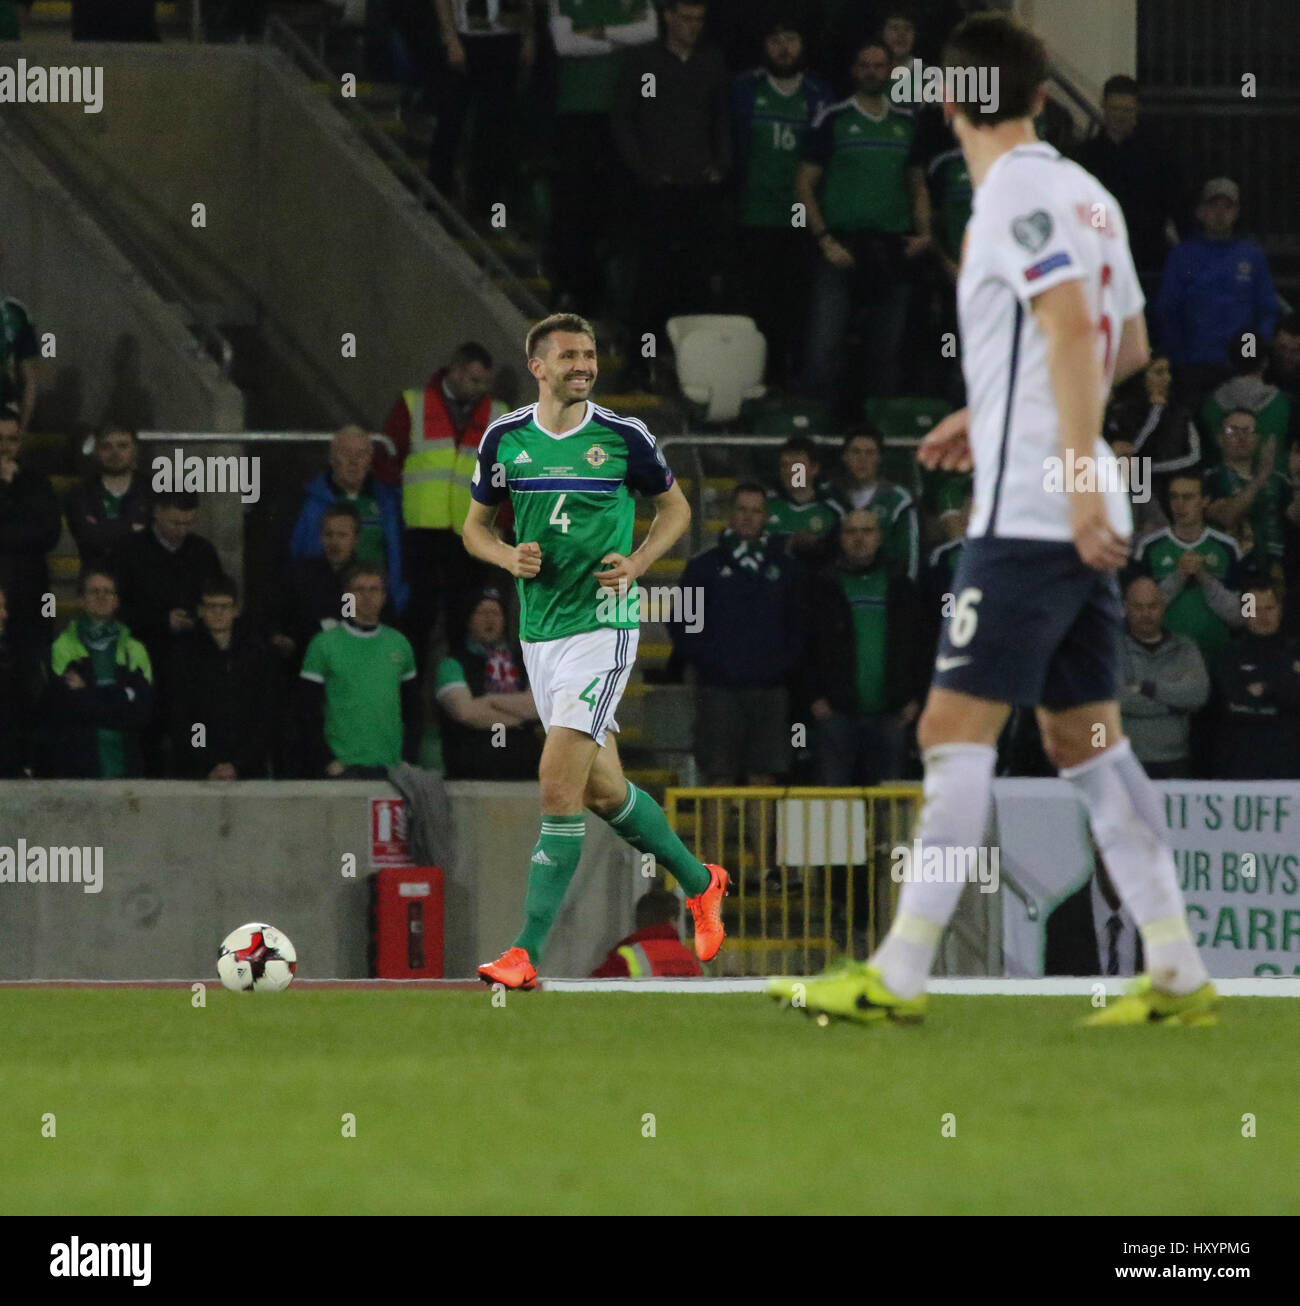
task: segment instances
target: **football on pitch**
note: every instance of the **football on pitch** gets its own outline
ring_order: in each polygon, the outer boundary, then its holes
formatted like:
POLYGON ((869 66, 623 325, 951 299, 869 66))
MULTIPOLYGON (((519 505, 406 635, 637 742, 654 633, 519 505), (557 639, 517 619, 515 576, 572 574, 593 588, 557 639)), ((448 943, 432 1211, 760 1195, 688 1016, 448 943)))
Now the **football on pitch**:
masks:
POLYGON ((294 976, 297 962, 296 951, 286 935, 270 925, 259 923, 248 923, 231 932, 222 943, 218 953, 217 972, 224 986, 234 992, 278 992, 288 987, 294 976))

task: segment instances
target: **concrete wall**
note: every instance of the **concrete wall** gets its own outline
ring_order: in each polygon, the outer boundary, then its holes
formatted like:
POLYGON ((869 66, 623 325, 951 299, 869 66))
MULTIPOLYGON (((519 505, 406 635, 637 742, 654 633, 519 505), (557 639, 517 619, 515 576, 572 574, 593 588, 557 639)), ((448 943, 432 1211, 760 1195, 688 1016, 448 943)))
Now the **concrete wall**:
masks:
POLYGON ((197 351, 193 337, 174 310, 155 295, 87 214, 4 124, 0 125, 0 287, 27 305, 39 335, 53 332, 56 356, 42 361, 37 427, 67 431, 79 423, 97 424, 111 411, 143 425, 224 431, 243 428, 243 402, 239 390, 223 379, 215 363, 197 351))
MULTIPOLYGON (((0 846, 102 846, 104 862, 103 891, 89 895, 78 885, 0 883, 0 979, 102 978, 117 979, 215 977, 215 951, 226 932, 247 921, 264 920, 284 930, 297 946, 302 977, 361 977, 366 972, 370 798, 397 795, 385 782, 9 782, 0 782, 0 846), (340 871, 347 852, 357 857, 357 878, 345 878, 340 871)), ((531 850, 537 838, 537 788, 532 783, 449 783, 456 853, 445 889, 445 975, 473 977, 475 965, 499 955, 519 931, 531 850)), ((583 857, 551 939, 542 974, 585 976, 616 940, 631 929, 633 903, 646 890, 637 855, 597 818, 589 816, 583 857)))
POLYGON ((1079 0, 1016 0, 1015 11, 1047 44, 1053 61, 1095 102, 1099 104, 1102 85, 1112 74, 1136 75, 1137 0, 1108 0, 1080 5, 1079 0))
MULTIPOLYGON (((422 382, 458 342, 476 337, 504 363, 498 390, 512 401, 526 377, 519 360, 527 323, 391 174, 338 111, 282 55, 268 47, 78 45, 78 61, 104 67, 104 108, 88 115, 78 106, 6 107, 95 188, 182 275, 193 296, 247 318, 250 312, 272 321, 269 335, 291 343, 345 392, 358 414, 378 426, 401 387, 422 382), (341 357, 342 333, 357 335, 357 358, 341 357), (205 205, 206 227, 192 226, 192 205, 205 205)), ((12 46, 4 57, 37 56, 36 47, 12 46)))

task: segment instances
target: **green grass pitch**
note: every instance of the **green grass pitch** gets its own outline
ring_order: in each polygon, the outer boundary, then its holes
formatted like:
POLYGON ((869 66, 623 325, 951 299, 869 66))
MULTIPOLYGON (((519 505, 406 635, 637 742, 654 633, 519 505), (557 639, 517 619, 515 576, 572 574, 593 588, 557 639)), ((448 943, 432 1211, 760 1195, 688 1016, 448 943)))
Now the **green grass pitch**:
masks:
POLYGON ((1078 1029, 1085 998, 936 997, 928 1023, 912 1028, 818 1025, 759 996, 518 993, 494 1009, 489 992, 292 990, 282 995, 233 995, 217 989, 195 1010, 188 990, 0 990, 3 1214, 310 1213, 957 1213, 1212 1214, 1295 1213, 1300 1203, 1300 1005, 1288 999, 1227 999, 1222 1025, 1203 1029, 1078 1029), (356 1115, 356 1138, 343 1138, 343 1114, 356 1115), (41 1137, 44 1114, 54 1113, 56 1137, 41 1137), (955 1115, 956 1137, 941 1136, 944 1114, 955 1115), (1254 1116, 1256 1138, 1243 1137, 1244 1115, 1254 1116))

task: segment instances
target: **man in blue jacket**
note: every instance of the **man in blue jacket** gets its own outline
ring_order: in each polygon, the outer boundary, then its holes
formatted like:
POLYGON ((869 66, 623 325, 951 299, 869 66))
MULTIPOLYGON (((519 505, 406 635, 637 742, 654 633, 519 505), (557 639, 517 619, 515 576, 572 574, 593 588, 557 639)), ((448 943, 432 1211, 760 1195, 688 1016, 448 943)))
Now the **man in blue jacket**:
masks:
POLYGON ((695 754, 706 785, 771 784, 791 766, 788 683, 805 641, 798 581, 804 570, 764 529, 768 513, 766 493, 760 485, 742 482, 733 493, 730 523, 715 546, 691 559, 680 580, 684 591, 694 590, 694 607, 682 607, 701 616, 694 631, 679 621, 670 630, 679 655, 696 670, 695 754))
POLYGON ((335 502, 350 502, 357 507, 361 522, 361 534, 356 550, 356 560, 385 567, 389 593, 399 614, 405 610, 409 592, 402 576, 401 541, 402 524, 400 492, 376 479, 371 470, 373 451, 369 436, 359 426, 349 425, 336 432, 331 444, 328 471, 322 472, 307 485, 304 502, 295 525, 290 546, 291 556, 297 560, 318 557, 322 554, 321 529, 325 510, 335 502))
POLYGON ((1261 355, 1277 324, 1279 306, 1266 256, 1255 242, 1232 235, 1240 210, 1238 185, 1223 177, 1206 181, 1196 213, 1204 234, 1176 245, 1167 258, 1157 308, 1161 344, 1169 355, 1183 400, 1196 411, 1206 392, 1229 377, 1228 344, 1245 332, 1254 332, 1259 338, 1261 355))

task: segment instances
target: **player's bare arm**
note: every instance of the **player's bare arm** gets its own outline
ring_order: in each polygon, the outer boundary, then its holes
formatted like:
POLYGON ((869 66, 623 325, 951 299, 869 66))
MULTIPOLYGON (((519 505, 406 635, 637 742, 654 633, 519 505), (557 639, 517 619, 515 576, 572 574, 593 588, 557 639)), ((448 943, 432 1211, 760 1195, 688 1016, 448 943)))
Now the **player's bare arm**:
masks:
POLYGON ((665 493, 654 497, 655 515, 645 540, 634 552, 626 557, 615 552, 607 553, 601 560, 602 568, 595 573, 602 588, 616 590, 623 584, 629 584, 642 574, 680 539, 689 525, 691 514, 689 504, 679 486, 675 482, 665 493))
MULTIPOLYGON (((1032 301, 1037 322, 1047 342, 1049 374, 1059 422, 1060 453, 1067 466, 1078 465, 1081 458, 1093 459, 1103 419, 1103 372, 1097 353, 1097 333, 1081 280, 1069 280, 1046 290, 1032 301)), ((1071 485, 1066 488, 1069 495, 1074 541, 1083 562, 1098 570, 1117 570, 1128 558, 1130 541, 1114 532, 1107 519, 1103 494, 1096 488, 1085 491, 1071 485)))
POLYGON ((1140 313, 1125 320, 1122 327, 1119 344, 1116 352, 1114 373, 1111 379, 1112 389, 1146 367, 1150 360, 1150 349, 1145 317, 1140 313))
POLYGON ((497 506, 472 501, 465 520, 462 537, 465 548, 475 558, 506 570, 513 577, 527 579, 534 577, 540 572, 542 557, 540 546, 535 542, 526 542, 513 546, 507 545, 496 532, 493 525, 497 512, 497 506))
POLYGON ((922 440, 918 448, 917 457, 921 465, 929 471, 939 470, 966 473, 973 469, 973 459, 968 442, 969 426, 969 408, 964 407, 945 417, 930 430, 922 440))

